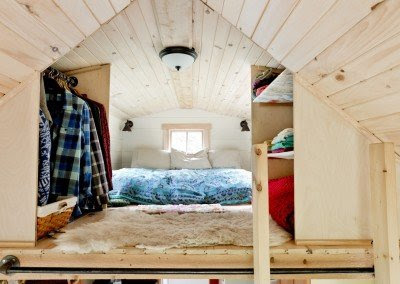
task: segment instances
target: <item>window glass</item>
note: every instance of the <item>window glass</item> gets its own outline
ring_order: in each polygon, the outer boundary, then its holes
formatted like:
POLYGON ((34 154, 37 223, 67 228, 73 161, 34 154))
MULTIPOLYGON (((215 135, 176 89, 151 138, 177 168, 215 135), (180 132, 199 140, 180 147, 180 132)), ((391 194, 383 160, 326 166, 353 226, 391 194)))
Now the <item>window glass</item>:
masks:
POLYGON ((187 133, 188 136, 187 141, 187 153, 195 153, 203 149, 203 132, 201 131, 190 131, 188 132, 187 133))
POLYGON ((181 151, 186 152, 186 135, 187 135, 186 131, 172 131, 171 134, 171 148, 181 151))
POLYGON ((203 131, 187 130, 188 131, 182 130, 173 130, 172 129, 170 138, 171 140, 170 142, 171 148, 188 153, 195 153, 203 149, 203 131))

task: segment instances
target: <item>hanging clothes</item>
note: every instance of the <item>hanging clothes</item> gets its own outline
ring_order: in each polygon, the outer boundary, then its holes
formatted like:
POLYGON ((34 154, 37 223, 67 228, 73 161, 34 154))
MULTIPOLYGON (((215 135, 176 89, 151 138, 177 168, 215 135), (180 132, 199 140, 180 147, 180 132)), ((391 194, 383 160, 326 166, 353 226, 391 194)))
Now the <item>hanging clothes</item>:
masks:
POLYGON ((107 180, 105 167, 104 160, 101 148, 98 134, 93 116, 91 110, 89 110, 90 114, 90 142, 91 146, 92 180, 92 192, 94 205, 95 209, 101 209, 101 205, 108 204, 108 194, 109 188, 107 180))
POLYGON ((90 111, 88 105, 81 99, 65 90, 65 94, 47 94, 47 103, 53 122, 52 127, 51 176, 51 192, 56 195, 66 196, 67 195, 73 195, 78 196, 78 203, 73 216, 77 216, 81 215, 83 210, 89 210, 91 201, 91 183, 92 179, 90 133, 90 111))
POLYGON ((41 206, 46 205, 48 201, 50 192, 50 165, 51 143, 51 139, 50 128, 49 123, 45 116, 44 112, 40 108, 39 113, 39 152, 38 185, 38 205, 41 206))
POLYGON ((110 147, 110 134, 108 124, 107 116, 105 108, 102 104, 87 98, 83 98, 89 105, 92 111, 93 116, 99 138, 101 148, 104 160, 106 174, 109 190, 112 190, 113 187, 112 182, 112 167, 110 147))
POLYGON ((40 87, 40 108, 42 111, 47 120, 51 123, 52 122, 52 118, 47 106, 47 102, 45 90, 44 84, 44 80, 42 75, 41 74, 40 87))

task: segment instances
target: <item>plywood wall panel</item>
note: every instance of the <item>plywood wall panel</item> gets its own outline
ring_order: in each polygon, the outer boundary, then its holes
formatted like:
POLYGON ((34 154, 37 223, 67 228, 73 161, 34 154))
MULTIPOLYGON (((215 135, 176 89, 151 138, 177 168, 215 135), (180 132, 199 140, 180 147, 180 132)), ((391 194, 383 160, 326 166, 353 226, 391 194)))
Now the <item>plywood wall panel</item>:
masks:
POLYGON ((105 108, 107 113, 107 117, 109 117, 109 111, 110 89, 110 65, 106 64, 72 71, 66 73, 71 76, 75 76, 78 80, 78 85, 76 89, 82 94, 87 94, 89 98, 98 102, 102 104, 105 108))
POLYGON ((296 156, 295 161, 295 221, 296 240, 306 240, 371 239, 370 231, 369 166, 369 141, 350 124, 301 85, 296 78, 294 88, 294 119, 296 156))
POLYGON ((34 246, 36 238, 36 212, 38 181, 39 113, 39 73, 20 85, 0 100, 0 144, 0 228, 0 246, 7 246, 7 243, 15 243, 15 246, 34 246))

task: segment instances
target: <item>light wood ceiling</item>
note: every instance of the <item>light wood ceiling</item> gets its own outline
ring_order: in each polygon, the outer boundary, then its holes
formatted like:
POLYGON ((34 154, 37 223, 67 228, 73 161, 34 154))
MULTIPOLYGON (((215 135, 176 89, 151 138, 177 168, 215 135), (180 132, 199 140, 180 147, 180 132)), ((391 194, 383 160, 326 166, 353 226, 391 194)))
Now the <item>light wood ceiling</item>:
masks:
POLYGON ((112 93, 111 104, 129 116, 139 116, 174 108, 196 108, 218 113, 248 118, 250 114, 250 65, 255 64, 276 67, 280 66, 271 56, 220 15, 198 0, 138 0, 133 3, 56 63, 55 67, 61 70, 70 70, 101 63, 112 63, 112 93), (158 55, 161 50, 169 46, 181 46, 194 47, 199 57, 191 68, 177 72, 169 69, 163 64, 158 55))
POLYGON ((276 66, 280 63, 294 72, 315 94, 373 141, 393 141, 400 147, 400 14, 400 0, 285 0, 156 0, 135 0, 130 5, 128 0, 1 0, 0 8, 0 94, 7 93, 36 70, 42 70, 73 49, 56 63, 59 68, 72 69, 102 63, 112 63, 112 104, 125 116, 136 116, 175 107, 194 107, 225 114, 247 117, 249 110, 249 64, 276 66), (163 65, 158 57, 158 51, 171 44, 194 46, 201 55, 191 69, 181 73, 171 72, 163 65))

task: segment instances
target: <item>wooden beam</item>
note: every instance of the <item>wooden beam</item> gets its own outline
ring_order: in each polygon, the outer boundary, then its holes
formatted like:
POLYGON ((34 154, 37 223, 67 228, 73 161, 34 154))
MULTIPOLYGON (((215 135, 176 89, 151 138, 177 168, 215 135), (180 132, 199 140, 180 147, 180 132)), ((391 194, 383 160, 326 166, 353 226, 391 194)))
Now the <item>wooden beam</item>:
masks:
POLYGON ((396 167, 395 160, 394 143, 378 143, 370 145, 370 166, 371 194, 372 224, 375 274, 376 283, 385 284, 400 283, 399 242, 398 218, 397 213, 396 167))
POLYGON ((253 167, 252 165, 253 175, 252 206, 253 206, 253 244, 254 266, 254 283, 259 284, 265 284, 270 283, 270 270, 269 247, 269 208, 268 185, 268 144, 257 144, 253 146, 252 157, 253 167))

